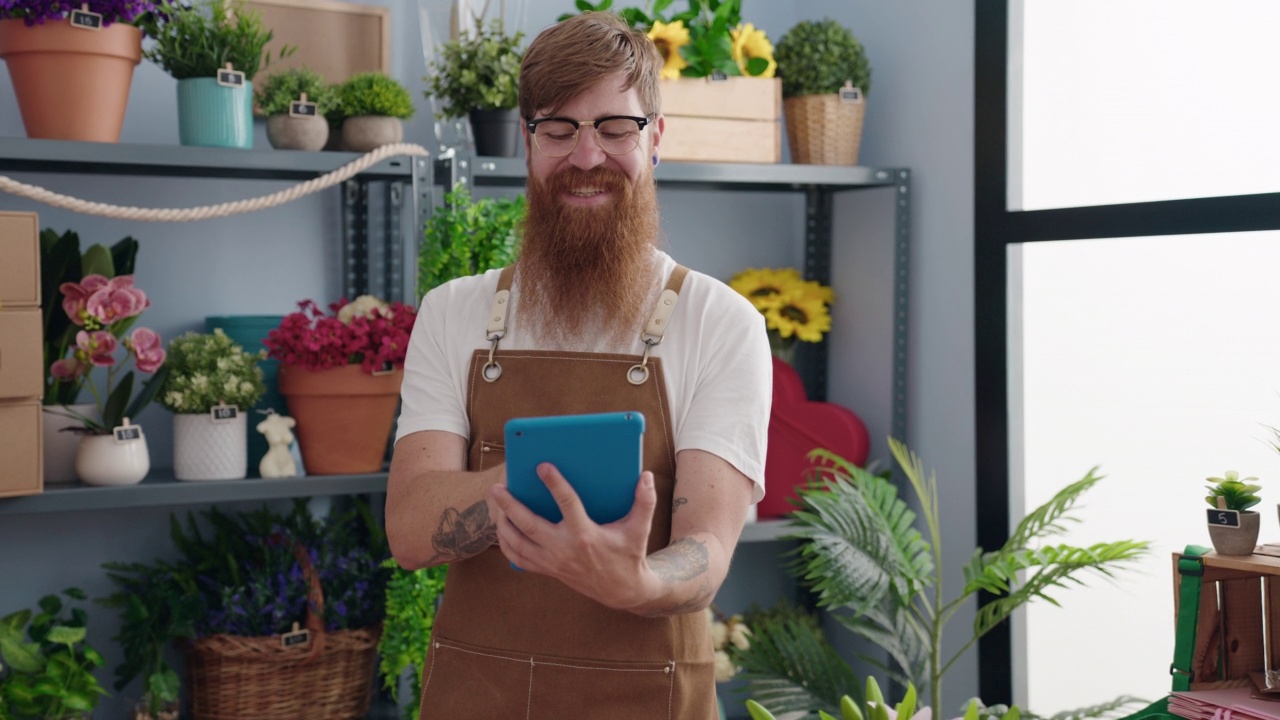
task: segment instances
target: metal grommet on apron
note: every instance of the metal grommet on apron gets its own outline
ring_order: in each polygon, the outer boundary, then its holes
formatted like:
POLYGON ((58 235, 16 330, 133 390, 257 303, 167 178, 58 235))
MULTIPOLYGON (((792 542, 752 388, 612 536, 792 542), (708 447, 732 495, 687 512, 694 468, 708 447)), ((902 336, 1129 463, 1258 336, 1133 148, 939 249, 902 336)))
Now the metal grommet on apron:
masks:
MULTIPOLYGON (((679 299, 678 292, 668 285, 661 294, 650 319, 641 335, 644 346, 643 353, 639 363, 628 369, 627 374, 627 381, 634 385, 642 385, 650 378, 649 363, 650 353, 653 347, 661 343, 673 312, 679 299)), ((679 273, 681 281, 684 273, 679 273)), ((678 267, 677 272, 682 269, 678 267)))
POLYGON ((511 268, 505 268, 500 276, 499 283, 499 288, 493 297, 486 334, 486 338, 491 344, 488 356, 488 360, 481 370, 481 375, 486 382, 494 382, 502 375, 502 365, 494 359, 500 339, 505 336, 507 319, 510 306, 510 296, 511 268))

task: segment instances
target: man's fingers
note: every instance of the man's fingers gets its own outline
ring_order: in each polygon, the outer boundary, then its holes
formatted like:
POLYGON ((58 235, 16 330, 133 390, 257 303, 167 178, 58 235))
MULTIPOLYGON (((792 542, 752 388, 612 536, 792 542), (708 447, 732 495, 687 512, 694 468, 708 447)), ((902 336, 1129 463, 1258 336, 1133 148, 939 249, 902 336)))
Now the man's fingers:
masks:
POLYGON ((550 492, 557 504, 565 520, 576 520, 586 515, 580 499, 573 488, 554 465, 545 462, 538 465, 537 470, 539 477, 550 492))
POLYGON ((636 523, 645 529, 646 535, 651 525, 657 502, 656 491, 652 472, 644 470, 637 483, 633 507, 623 522, 629 523, 636 523))

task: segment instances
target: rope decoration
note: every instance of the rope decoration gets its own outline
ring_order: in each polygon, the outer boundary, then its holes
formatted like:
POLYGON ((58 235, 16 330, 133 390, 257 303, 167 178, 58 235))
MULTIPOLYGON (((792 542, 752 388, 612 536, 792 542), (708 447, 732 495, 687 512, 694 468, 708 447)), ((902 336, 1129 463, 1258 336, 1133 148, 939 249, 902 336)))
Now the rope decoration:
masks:
POLYGON ((54 192, 41 187, 19 182, 0 174, 0 190, 52 206, 80 213, 118 219, 153 222, 186 222, 224 217, 272 208, 328 188, 347 180, 389 157, 400 155, 430 157, 429 151, 420 145, 408 143, 396 143, 382 146, 345 165, 325 174, 283 190, 264 196, 198 207, 175 209, 142 208, 87 201, 54 192))

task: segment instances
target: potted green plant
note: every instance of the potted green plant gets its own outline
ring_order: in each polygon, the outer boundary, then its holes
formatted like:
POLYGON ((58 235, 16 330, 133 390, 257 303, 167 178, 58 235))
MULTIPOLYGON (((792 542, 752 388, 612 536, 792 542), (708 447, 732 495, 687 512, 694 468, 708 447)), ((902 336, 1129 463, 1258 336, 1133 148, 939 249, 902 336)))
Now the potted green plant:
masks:
POLYGON ((400 567, 392 557, 382 565, 391 573, 386 586, 386 609, 382 635, 378 644, 379 672, 385 690, 389 691, 392 700, 402 707, 404 720, 418 720, 420 712, 419 701, 421 694, 422 662, 427 656, 438 600, 444 589, 447 566, 443 565, 410 571, 400 567))
MULTIPOLYGON (((265 48, 275 35, 263 23, 260 13, 247 6, 244 0, 202 0, 189 4, 164 0, 147 29, 156 41, 143 55, 178 81, 179 134, 181 144, 252 149, 253 79, 272 56, 265 48)), ((294 49, 286 47, 279 50, 278 57, 286 57, 294 49)))
POLYGON ((482 18, 477 18, 474 32, 465 34, 444 44, 430 69, 427 94, 441 100, 442 106, 437 115, 441 119, 469 117, 478 155, 512 157, 517 155, 519 144, 518 79, 523 54, 519 46, 523 36, 520 32, 509 35, 504 31, 501 19, 495 19, 486 27, 482 18))
POLYGON ((523 194, 512 198, 482 198, 474 201, 464 185, 459 184, 445 196, 443 205, 434 212, 425 227, 424 240, 419 256, 418 295, 424 295, 433 288, 452 279, 506 266, 513 262, 518 248, 520 224, 524 218, 526 206, 523 194))
POLYGON ((115 670, 114 690, 121 693, 135 677, 143 678, 143 688, 134 708, 134 720, 178 720, 180 714, 179 697, 181 681, 176 671, 165 657, 165 651, 176 638, 195 638, 195 622, 203 611, 199 593, 194 588, 177 581, 173 566, 159 562, 154 566, 136 565, 129 571, 109 572, 108 576, 121 583, 131 583, 131 592, 122 591, 96 601, 120 611, 122 620, 119 633, 111 639, 120 644, 124 660, 115 670))
POLYGON ((1260 513, 1249 509, 1261 502, 1257 494, 1261 488, 1256 477, 1241 478, 1235 470, 1227 470, 1222 477, 1209 477, 1208 494, 1205 499, 1212 509, 1208 514, 1208 528, 1214 550, 1223 555, 1251 555, 1256 545, 1260 530, 1260 513))
POLYGON ((790 28, 779 40, 775 49, 777 75, 781 78, 785 121, 792 161, 797 163, 857 165, 867 95, 871 81, 871 69, 863 46, 850 31, 833 20, 802 21, 790 28))
POLYGON ((247 415, 265 392, 263 373, 257 362, 265 357, 265 351, 247 353, 218 327, 211 333, 188 332, 170 341, 167 360, 168 371, 159 394, 160 403, 174 413, 174 471, 176 479, 187 481, 243 479, 247 474, 247 415))
POLYGON ((268 140, 273 148, 315 151, 324 148, 329 136, 329 125, 326 118, 338 106, 337 91, 316 72, 300 66, 273 74, 259 87, 257 98, 259 110, 267 119, 266 129, 268 140))
POLYGON ((356 73, 342 84, 338 92, 340 109, 343 117, 342 130, 343 149, 358 152, 367 152, 383 145, 401 142, 403 138, 403 120, 413 117, 414 109, 410 94, 402 84, 385 74, 378 72, 356 73))
MULTIPOLYGON (((93 675, 94 670, 103 665, 103 657, 86 642, 87 613, 81 608, 65 605, 58 595, 50 594, 39 599, 39 613, 24 609, 0 618, 0 717, 39 718, 46 720, 77 720, 88 717, 106 692, 93 675)), ((86 595, 78 588, 69 588, 62 593, 71 601, 85 601, 86 595)))
POLYGON ((0 55, 6 62, 27 136, 35 138, 107 142, 118 142, 125 114, 133 72, 142 57, 143 32, 135 23, 144 22, 157 6, 148 0, 84 0, 62 3, 45 0, 14 0, 0 4, 0 55))
POLYGON ((109 247, 95 243, 82 251, 79 235, 71 230, 59 233, 50 227, 40 232, 40 268, 44 382, 43 407, 43 476, 46 485, 76 481, 75 457, 80 437, 72 432, 63 431, 81 425, 77 416, 82 415, 98 419, 96 403, 79 402, 85 377, 65 379, 54 376, 51 370, 55 362, 66 357, 69 350, 75 346, 75 337, 81 326, 74 323, 63 309, 61 288, 64 283, 79 283, 84 276, 95 274, 108 278, 132 274, 139 243, 129 236, 109 247))

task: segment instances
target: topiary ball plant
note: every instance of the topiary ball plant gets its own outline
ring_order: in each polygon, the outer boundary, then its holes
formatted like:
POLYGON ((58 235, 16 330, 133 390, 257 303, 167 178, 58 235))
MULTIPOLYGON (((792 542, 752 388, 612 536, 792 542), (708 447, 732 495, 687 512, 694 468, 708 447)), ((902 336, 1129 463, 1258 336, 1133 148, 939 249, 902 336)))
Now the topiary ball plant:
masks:
POLYGON ((262 114, 268 117, 280 114, 288 114, 292 102, 299 99, 301 94, 305 93, 309 102, 316 103, 317 116, 326 117, 338 107, 338 97, 336 89, 317 73, 305 67, 299 67, 280 72, 269 76, 257 91, 257 101, 262 114))
POLYGON ((850 81, 865 94, 870 90, 871 72, 864 48, 850 31, 833 20, 826 19, 821 21, 803 21, 795 25, 784 34, 775 46, 776 74, 782 81, 783 98, 837 93, 846 81, 850 81))
POLYGON ((351 76, 339 89, 339 104, 343 115, 347 118, 366 116, 382 116, 404 119, 411 118, 415 112, 410 94, 404 86, 394 79, 380 72, 365 72, 351 76))

